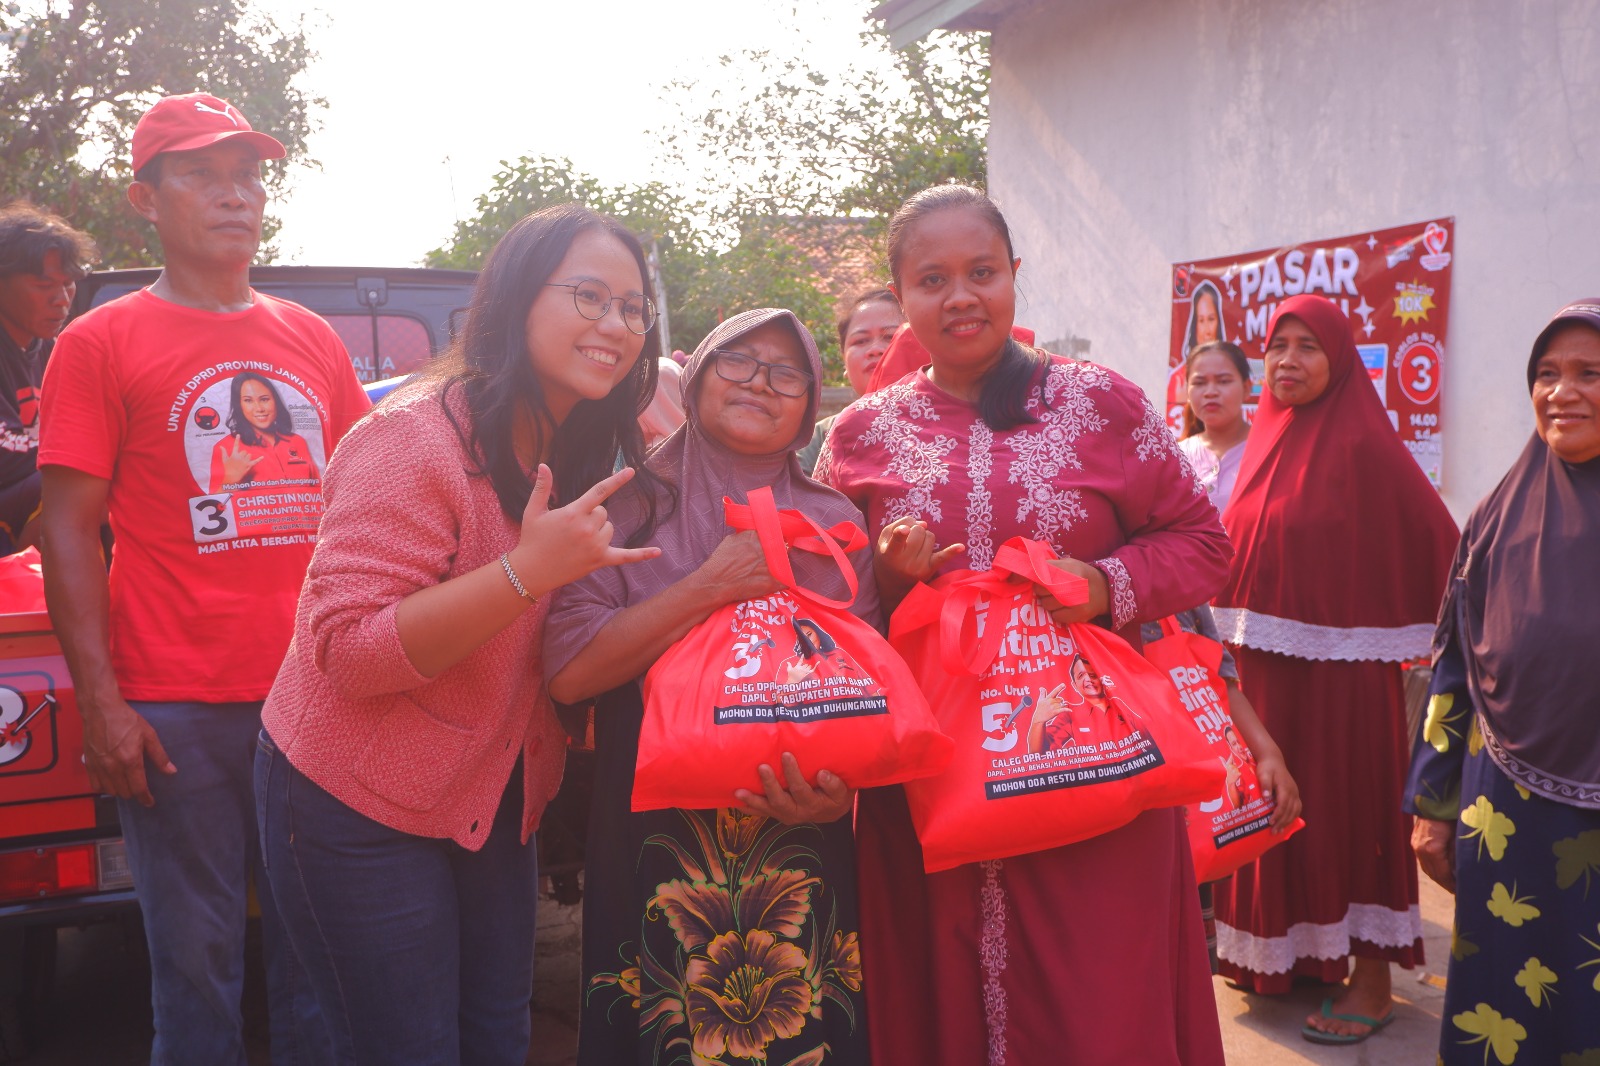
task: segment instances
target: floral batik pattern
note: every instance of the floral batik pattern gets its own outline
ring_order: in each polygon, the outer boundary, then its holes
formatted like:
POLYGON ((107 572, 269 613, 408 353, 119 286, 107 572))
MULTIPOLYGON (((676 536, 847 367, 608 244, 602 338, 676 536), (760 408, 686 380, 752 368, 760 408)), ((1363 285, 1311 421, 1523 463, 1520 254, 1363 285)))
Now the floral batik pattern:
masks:
POLYGON ((1600 812, 1564 805, 1528 791, 1501 772, 1477 738, 1481 729, 1475 717, 1468 725, 1456 846, 1457 893, 1439 1058, 1443 1064, 1502 1064, 1600 1065, 1600 878, 1600 812))
POLYGON ((830 1060, 829 1028, 856 1031, 862 1022, 861 959, 857 931, 841 927, 840 908, 822 878, 823 859, 817 850, 821 827, 793 826, 735 809, 663 812, 682 821, 681 831, 655 833, 644 840, 645 851, 664 857, 675 876, 659 883, 644 908, 640 938, 622 944, 619 969, 590 976, 586 1008, 604 1010, 620 1025, 619 1006, 637 1012, 641 1049, 649 1047, 648 1061, 703 1066, 772 1062, 776 1066, 817 1066, 830 1060), (826 1009, 839 1012, 831 1026, 821 1024, 826 1009))
POLYGON ((1407 806, 1427 818, 1456 820, 1455 868, 1457 884, 1438 1063, 1443 1066, 1536 1064, 1540 1066, 1600 1066, 1600 811, 1570 806, 1531 791, 1511 778, 1495 762, 1467 688, 1458 645, 1450 639, 1436 662, 1432 698, 1414 750, 1407 806))

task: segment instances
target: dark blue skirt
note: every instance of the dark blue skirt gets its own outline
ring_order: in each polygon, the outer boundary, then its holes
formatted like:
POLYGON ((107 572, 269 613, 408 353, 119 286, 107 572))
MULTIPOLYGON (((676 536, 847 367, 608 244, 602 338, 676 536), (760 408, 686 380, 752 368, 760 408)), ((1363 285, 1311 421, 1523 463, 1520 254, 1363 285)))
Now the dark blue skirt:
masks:
POLYGON ((1568 806, 1522 790, 1493 763, 1473 722, 1464 764, 1456 847, 1457 895, 1444 1015, 1439 1051, 1444 1066, 1535 1064, 1539 1066, 1600 1066, 1600 812, 1568 806))

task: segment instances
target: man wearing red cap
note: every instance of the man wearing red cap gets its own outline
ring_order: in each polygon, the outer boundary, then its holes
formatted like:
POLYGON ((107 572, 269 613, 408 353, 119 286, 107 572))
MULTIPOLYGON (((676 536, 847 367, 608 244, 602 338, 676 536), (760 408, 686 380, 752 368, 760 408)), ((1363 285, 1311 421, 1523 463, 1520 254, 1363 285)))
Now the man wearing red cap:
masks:
POLYGON ((131 205, 156 228, 165 261, 152 286, 95 309, 63 330, 44 378, 40 444, 47 602, 71 672, 84 725, 85 760, 92 783, 117 797, 151 952, 156 1064, 245 1064, 240 1017, 247 884, 254 875, 265 934, 274 1062, 317 1061, 331 1055, 331 1045, 279 925, 260 859, 251 771, 261 707, 286 650, 322 507, 320 477, 336 441, 368 406, 345 350, 327 323, 301 307, 251 290, 248 270, 259 246, 265 199, 260 162, 284 157, 284 148, 219 97, 196 93, 161 99, 133 132, 131 205), (106 512, 116 539, 109 575, 100 558, 98 529, 106 512))

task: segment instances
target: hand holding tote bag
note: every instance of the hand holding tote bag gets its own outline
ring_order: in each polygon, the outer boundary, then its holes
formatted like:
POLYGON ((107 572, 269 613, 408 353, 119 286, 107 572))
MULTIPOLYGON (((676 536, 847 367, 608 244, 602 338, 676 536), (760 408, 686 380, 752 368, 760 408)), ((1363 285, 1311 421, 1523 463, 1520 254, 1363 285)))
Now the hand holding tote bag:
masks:
POLYGON ((1184 631, 1172 616, 1162 620, 1163 638, 1144 646, 1145 657, 1165 673, 1179 695, 1187 715, 1206 744, 1212 757, 1224 770, 1225 780, 1212 796, 1186 805, 1186 817, 1197 880, 1202 883, 1226 877, 1305 826, 1298 817, 1282 834, 1271 832, 1270 821, 1276 802, 1262 794, 1253 756, 1239 735, 1229 714, 1226 684, 1219 672, 1223 653, 1222 645, 1201 635, 1184 631))
POLYGON ((750 492, 748 507, 724 500, 726 522, 733 530, 756 530, 769 571, 784 587, 772 595, 721 607, 671 647, 646 674, 643 689, 645 709, 632 800, 634 811, 668 808, 704 809, 731 806, 735 788, 761 793, 758 765, 778 766, 782 752, 793 752, 809 783, 824 768, 855 789, 897 783, 940 771, 950 758, 951 741, 942 734, 906 665, 874 629, 848 611, 859 586, 845 553, 866 547, 864 531, 847 522, 826 530, 797 510, 778 511, 769 487, 750 492), (790 548, 833 558, 851 593, 847 600, 830 600, 797 584, 788 555, 790 548))
POLYGON ((1038 601, 1034 586, 1043 586, 1064 604, 1085 602, 1088 583, 1049 564, 1057 557, 1047 544, 1016 537, 1001 545, 990 572, 958 571, 915 589, 893 616, 890 640, 912 668, 944 732, 954 740, 955 754, 944 774, 907 783, 905 792, 929 872, 1071 844, 1116 829, 1144 811, 1213 796, 1221 789, 1222 771, 1188 721, 1168 680, 1118 637, 1092 624, 1058 625, 1038 601))

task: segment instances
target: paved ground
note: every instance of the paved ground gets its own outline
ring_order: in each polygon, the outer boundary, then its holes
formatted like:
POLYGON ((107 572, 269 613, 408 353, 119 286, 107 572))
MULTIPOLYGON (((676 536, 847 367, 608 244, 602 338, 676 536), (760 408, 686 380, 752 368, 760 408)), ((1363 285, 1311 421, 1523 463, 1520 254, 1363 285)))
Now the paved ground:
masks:
POLYGON ((541 901, 537 923, 533 1026, 533 1039, 527 1066, 575 1066, 581 979, 580 973, 581 906, 564 907, 551 901, 541 901))
POLYGON ((1398 1019, 1378 1035, 1354 1047, 1313 1046, 1298 1035, 1306 1016, 1317 1009, 1329 991, 1319 986, 1298 987, 1286 997, 1250 996, 1229 988, 1219 979, 1214 980, 1229 1066, 1299 1066, 1305 1064, 1336 1066, 1426 1066, 1435 1062, 1443 1001, 1443 978, 1448 960, 1453 899, 1450 895, 1423 876, 1420 902, 1424 923, 1426 967, 1413 971, 1392 968, 1398 1019))
MULTIPOLYGON (((1384 1032, 1357 1047, 1318 1047, 1299 1037, 1303 1017, 1319 1005, 1326 990, 1306 986, 1283 998, 1247 996, 1215 983, 1228 1061, 1232 1066, 1426 1066, 1434 1061, 1442 1003, 1442 975, 1448 954, 1451 901, 1448 895, 1424 879, 1422 897, 1429 968, 1411 973, 1394 970, 1399 1019, 1384 1032)), ((148 979, 142 954, 112 925, 62 933, 56 997, 43 1022, 44 1046, 26 1062, 31 1066, 145 1066, 149 1059, 148 979)), ((534 999, 534 1042, 527 1066, 571 1066, 575 1061, 579 991, 579 907, 563 907, 546 899, 540 907, 534 999)), ((259 992, 247 996, 252 1066, 267 1066, 263 1013, 259 992)))

